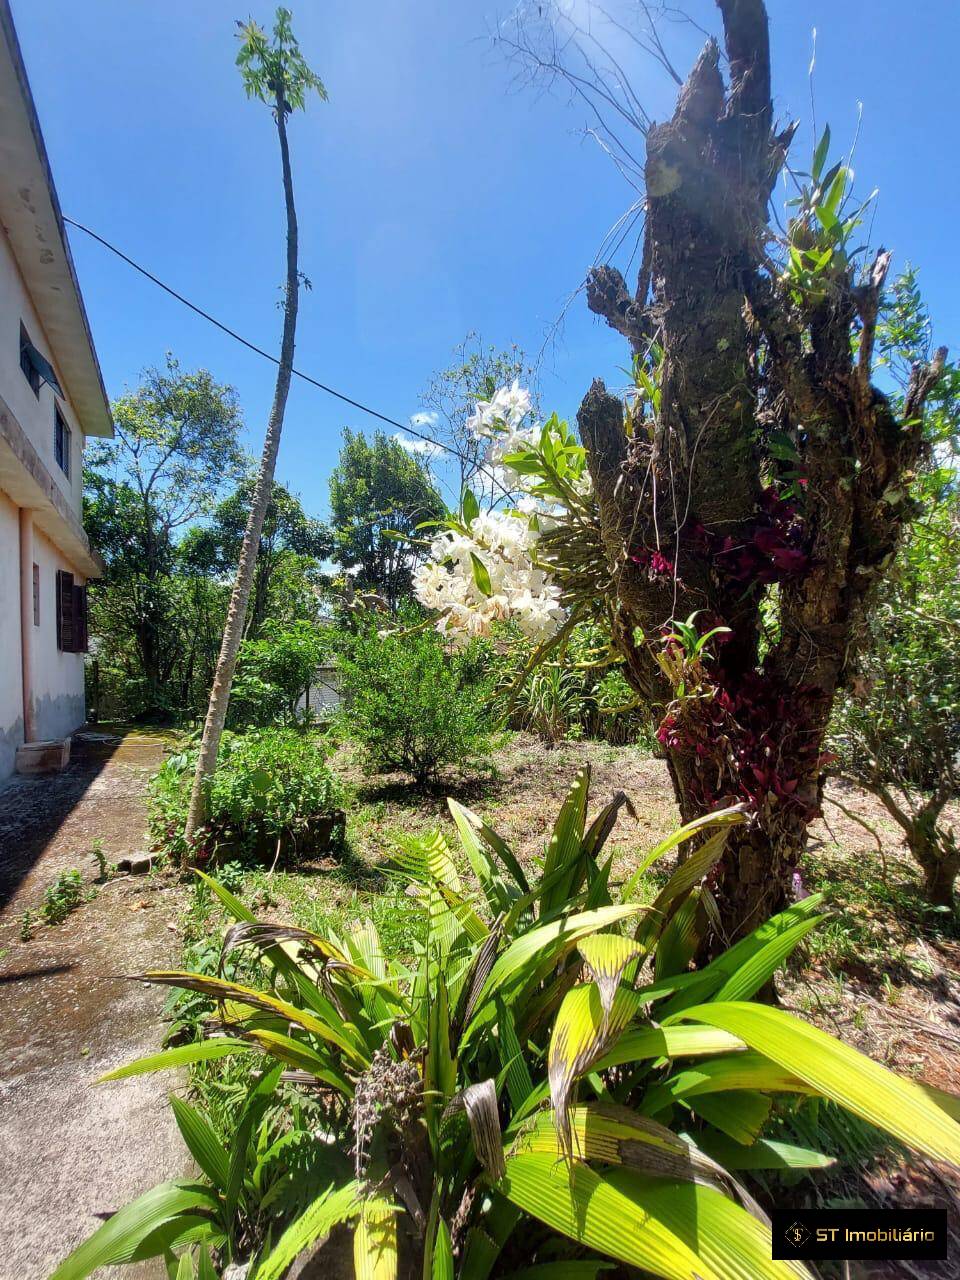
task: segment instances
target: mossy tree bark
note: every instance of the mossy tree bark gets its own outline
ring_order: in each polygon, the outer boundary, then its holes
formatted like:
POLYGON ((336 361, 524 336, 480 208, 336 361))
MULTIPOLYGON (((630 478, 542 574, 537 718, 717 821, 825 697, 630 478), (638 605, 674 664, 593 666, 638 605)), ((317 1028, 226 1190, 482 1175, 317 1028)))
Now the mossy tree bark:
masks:
POLYGON ((842 254, 826 269, 821 288, 804 293, 786 281, 771 249, 770 198, 794 132, 773 127, 767 14, 762 0, 719 0, 730 73, 725 84, 716 43, 710 40, 683 87, 672 119, 647 133, 645 242, 636 292, 609 266, 588 275, 588 305, 624 336, 642 361, 658 350, 659 404, 628 412, 597 380, 577 415, 599 503, 604 548, 614 589, 614 634, 629 679, 655 712, 682 816, 688 819, 730 802, 746 802, 752 819, 734 834, 712 885, 727 938, 735 938, 784 905, 809 823, 819 812, 823 765, 822 745, 835 691, 845 678, 870 588, 893 556, 909 506, 903 485, 922 448, 922 406, 944 359, 915 369, 900 418, 871 381, 873 338, 889 256, 883 250, 858 273, 842 254), (686 661, 663 633, 696 610, 698 631, 725 627, 698 660, 686 661), (670 672, 683 671, 682 697, 670 672))

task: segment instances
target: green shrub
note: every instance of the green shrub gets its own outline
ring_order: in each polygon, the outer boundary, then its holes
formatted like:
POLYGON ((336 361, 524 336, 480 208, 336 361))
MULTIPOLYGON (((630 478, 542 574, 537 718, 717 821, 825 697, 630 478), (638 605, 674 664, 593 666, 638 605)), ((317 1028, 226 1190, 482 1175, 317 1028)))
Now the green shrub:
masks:
POLYGON ((475 643, 459 653, 448 654, 440 637, 433 631, 379 634, 370 627, 359 633, 337 658, 348 705, 341 719, 348 733, 362 745, 368 762, 375 770, 407 772, 421 785, 435 778, 445 765, 463 765, 467 760, 489 750, 491 686, 485 672, 485 647, 475 643))
MULTIPOLYGON (((469 810, 449 801, 461 848, 456 853, 439 831, 406 842, 396 861, 409 887, 409 912, 422 916, 422 940, 411 963, 396 958, 370 920, 321 935, 256 921, 245 905, 211 879, 206 882, 238 924, 225 936, 224 959, 241 952, 263 966, 256 989, 207 973, 147 972, 145 980, 208 995, 223 1011, 206 1039, 119 1068, 108 1079, 221 1058, 252 1060, 264 1066, 225 1144, 178 1105, 177 1119, 207 1178, 161 1185, 118 1212, 60 1266, 52 1280, 84 1280, 98 1265, 182 1248, 177 1275, 193 1275, 190 1251, 217 1244, 222 1264, 250 1258, 256 1280, 280 1280, 297 1257, 342 1222, 352 1225, 357 1276, 412 1275, 467 1280, 509 1273, 596 1274, 612 1261, 672 1280, 787 1280, 798 1268, 772 1259, 770 1223, 744 1183, 758 1171, 821 1169, 833 1163, 816 1149, 765 1134, 770 1116, 806 1097, 823 1097, 928 1156, 960 1163, 956 1100, 894 1073, 787 1012, 753 1000, 801 939, 822 919, 818 894, 792 905, 697 971, 689 966, 707 924, 705 881, 722 856, 728 827, 745 816, 735 808, 690 823, 649 851, 622 889, 610 888, 611 857, 602 852, 624 798, 618 795, 588 823, 589 770, 581 770, 563 805, 537 875, 530 879, 506 842, 469 810), (326 1122, 312 1146, 326 1164, 321 1191, 308 1207, 285 1211, 252 1195, 262 1185, 260 1145, 251 1145, 250 1107, 259 1121, 291 1068, 301 1098, 326 1097, 326 1122), (688 850, 648 907, 636 901, 635 889, 646 869, 684 843, 688 850)), ((291 1146, 303 1123, 292 1118, 291 1146)))
POLYGON ((200 865, 212 858, 273 856, 279 842, 288 848, 308 848, 318 835, 318 821, 335 813, 342 806, 342 788, 326 764, 316 737, 280 727, 240 734, 225 732, 210 795, 209 818, 190 849, 183 835, 198 749, 192 748, 167 759, 149 785, 150 831, 156 844, 182 861, 190 857, 200 865))
POLYGON ((325 645, 317 627, 308 622, 289 623, 285 626, 269 621, 264 625, 260 639, 243 641, 230 697, 229 724, 233 727, 278 723, 291 724, 297 720, 297 704, 312 681, 323 658, 325 645))

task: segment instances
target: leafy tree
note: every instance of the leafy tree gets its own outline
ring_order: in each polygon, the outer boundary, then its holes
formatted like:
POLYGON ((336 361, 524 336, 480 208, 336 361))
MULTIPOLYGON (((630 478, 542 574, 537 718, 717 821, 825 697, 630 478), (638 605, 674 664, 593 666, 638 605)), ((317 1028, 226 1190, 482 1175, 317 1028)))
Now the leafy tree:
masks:
POLYGON ((418 548, 409 542, 421 522, 441 519, 446 509, 423 462, 378 430, 371 443, 363 434, 346 429, 337 467, 331 473, 329 484, 331 519, 335 542, 334 559, 355 578, 356 586, 380 594, 392 613, 410 592, 412 573, 420 557, 418 548))
MULTIPOLYGON (((246 639, 258 637, 267 616, 278 617, 291 587, 290 574, 281 572, 284 565, 320 587, 319 562, 329 557, 333 548, 332 535, 322 522, 306 514, 299 499, 275 482, 263 522, 246 627, 246 639), (284 590, 276 590, 281 581, 284 590)), ((247 476, 235 491, 218 504, 206 525, 192 529, 184 540, 183 553, 185 561, 216 575, 227 575, 238 561, 254 490, 254 480, 247 476)))
POLYGON ((96 442, 88 449, 85 476, 84 518, 87 529, 106 562, 106 574, 93 590, 93 628, 107 653, 126 652, 142 685, 141 708, 145 713, 170 706, 167 687, 183 649, 182 600, 172 581, 178 562, 177 535, 189 523, 209 511, 224 487, 237 479, 243 459, 238 441, 241 419, 233 388, 217 383, 208 371, 185 372, 170 354, 164 367, 146 370, 139 388, 114 402, 115 438, 96 442))
POLYGON ((229 715, 234 725, 280 723, 292 724, 297 718, 297 704, 314 679, 327 646, 314 623, 306 621, 285 625, 267 620, 259 639, 246 639, 241 646, 229 715))
POLYGON ((261 535, 270 499, 292 372, 301 275, 298 262, 298 231, 286 123, 293 110, 305 108, 307 94, 314 90, 323 101, 327 93, 321 81, 304 60, 292 30, 290 10, 280 7, 277 11, 271 40, 252 19, 240 26, 241 45, 236 59, 247 95, 271 107, 278 134, 286 219, 286 272, 283 310, 284 318, 275 392, 243 540, 198 757, 186 833, 189 840, 205 818, 207 801, 228 706, 232 680, 245 625, 261 535))
MULTIPOLYGON (((954 883, 960 871, 960 842, 954 827, 943 819, 947 804, 960 790, 956 764, 960 754, 960 600, 954 580, 949 589, 912 576, 909 566, 889 585, 871 620, 869 645, 858 661, 856 677, 838 709, 833 742, 840 755, 842 772, 878 797, 901 828, 909 850, 922 869, 926 896, 935 905, 954 907, 954 883)), ((954 503, 951 535, 956 545, 960 533, 960 516, 954 503)))
POLYGON ((138 576, 98 583, 93 605, 95 673, 91 669, 91 703, 101 716, 122 719, 170 720, 193 714, 204 705, 212 678, 228 595, 222 584, 201 574, 182 572, 175 566, 171 572, 151 583, 138 576), (158 678, 147 678, 139 638, 143 619, 148 610, 159 640, 153 652, 158 664, 158 678))
MULTIPOLYGON (((139 505, 138 524, 129 554, 140 558, 137 564, 147 572, 154 563, 162 565, 174 532, 209 511, 224 488, 238 479, 243 457, 237 440, 242 421, 234 388, 216 382, 207 370, 184 372, 176 359, 168 353, 165 367, 147 369, 138 388, 113 402, 114 439, 92 441, 85 458, 99 492, 109 496, 112 486, 125 486, 124 493, 139 505)), ((104 545, 114 546, 108 530, 104 545)))

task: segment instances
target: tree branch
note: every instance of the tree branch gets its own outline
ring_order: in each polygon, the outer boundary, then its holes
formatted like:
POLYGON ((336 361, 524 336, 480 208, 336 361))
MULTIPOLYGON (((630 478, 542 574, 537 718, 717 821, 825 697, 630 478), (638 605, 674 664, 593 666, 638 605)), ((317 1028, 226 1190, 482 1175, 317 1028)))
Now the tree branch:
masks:
POLYGON ((590 269, 586 281, 587 302, 591 311, 602 318, 629 342, 634 353, 640 354, 646 351, 649 340, 649 324, 642 300, 631 295, 620 272, 614 267, 604 265, 590 269))

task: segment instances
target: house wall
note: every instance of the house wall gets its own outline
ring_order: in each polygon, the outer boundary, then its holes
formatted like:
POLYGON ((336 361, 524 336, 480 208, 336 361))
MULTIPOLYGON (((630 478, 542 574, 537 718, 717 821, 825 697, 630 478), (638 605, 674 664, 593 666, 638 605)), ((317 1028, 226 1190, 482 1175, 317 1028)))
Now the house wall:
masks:
POLYGON ((57 363, 26 288, 6 234, 0 229, 0 393, 72 508, 79 515, 82 509, 82 461, 83 437, 75 411, 68 398, 57 396, 45 382, 36 396, 19 366, 21 321, 33 344, 53 366, 60 377, 57 363), (69 478, 54 459, 54 407, 56 403, 71 431, 71 453, 69 478))
MULTIPOLYGON (((50 346, 28 294, 5 232, 0 229, 0 395, 78 520, 82 512, 82 462, 84 438, 71 402, 44 383, 36 396, 19 365, 21 321, 32 343, 60 374, 50 346), (56 404, 71 430, 69 476, 57 463, 54 451, 54 410, 56 404)), ((56 570, 69 570, 80 584, 84 577, 34 522, 32 559, 40 571, 40 625, 30 628, 33 732, 34 740, 61 739, 77 729, 85 720, 83 655, 59 652, 56 629, 56 570)), ((16 750, 24 741, 21 645, 20 547, 19 509, 8 493, 0 487, 0 780, 14 771, 16 750)))
POLYGON ((0 489, 0 780, 13 772, 16 750, 23 740, 23 716, 19 588, 19 510, 0 489))
POLYGON ((77 573, 51 541, 35 528, 33 535, 33 560, 39 568, 40 626, 32 628, 32 701, 36 739, 41 740, 63 738, 81 726, 85 719, 84 674, 84 654, 60 652, 57 645, 56 622, 56 573, 61 569, 77 573))
POLYGON ((343 704, 343 696, 340 675, 337 669, 331 666, 324 666, 317 671, 308 691, 308 698, 303 696, 299 700, 297 709, 301 714, 308 706, 311 713, 320 720, 326 719, 333 715, 343 704))

